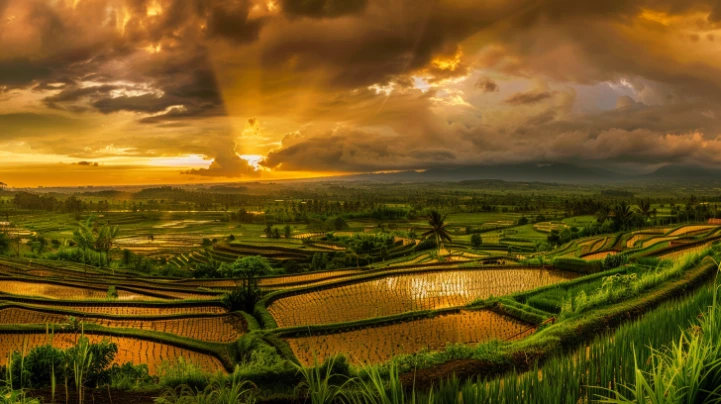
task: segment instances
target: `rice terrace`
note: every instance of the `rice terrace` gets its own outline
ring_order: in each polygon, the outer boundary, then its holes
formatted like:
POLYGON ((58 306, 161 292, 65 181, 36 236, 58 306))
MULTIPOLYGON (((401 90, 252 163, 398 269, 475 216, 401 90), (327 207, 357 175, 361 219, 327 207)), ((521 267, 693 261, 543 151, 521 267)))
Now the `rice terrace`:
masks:
POLYGON ((0 0, 0 404, 718 404, 721 398, 721 0, 502 0, 0 0))
POLYGON ((0 237, 4 254, 0 258, 0 364, 14 392, 28 400, 142 402, 182 400, 231 388, 242 392, 242 399, 263 402, 301 402, 313 397, 316 382, 338 389, 335 400, 373 401, 387 389, 405 397, 442 402, 448 394, 458 395, 460 402, 545 402, 536 393, 576 401, 620 397, 620 385, 636 381, 634 357, 647 363, 652 351, 681 338, 682 324, 691 324, 712 300, 721 229, 716 223, 718 195, 699 186, 691 198, 671 186, 662 194, 641 184, 605 187, 535 183, 531 193, 525 183, 471 182, 437 182, 430 193, 417 191, 412 184, 328 183, 245 184, 225 193, 202 187, 135 187, 95 191, 66 188, 48 191, 5 190, 0 205, 6 224, 0 237), (574 373, 574 383, 558 386, 545 375, 574 373), (584 352, 605 352, 601 364, 578 357, 584 352), (659 327, 639 325, 659 316, 659 327), (84 376, 74 373, 79 361, 86 366, 84 376), (618 333, 628 333, 627 343, 616 340, 618 333), (530 378, 537 367, 544 377, 530 378))

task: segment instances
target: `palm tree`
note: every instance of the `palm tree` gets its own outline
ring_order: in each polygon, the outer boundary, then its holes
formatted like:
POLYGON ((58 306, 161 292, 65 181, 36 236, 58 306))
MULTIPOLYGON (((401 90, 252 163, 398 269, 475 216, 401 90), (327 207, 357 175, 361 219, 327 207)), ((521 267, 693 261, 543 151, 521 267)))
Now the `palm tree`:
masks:
POLYGON ((441 243, 448 242, 448 243, 452 242, 451 236, 446 228, 447 224, 445 222, 447 215, 441 215, 437 210, 432 210, 426 217, 430 229, 422 234, 422 238, 426 239, 430 237, 435 237, 436 244, 438 248, 440 258, 441 243))
POLYGON ((596 217, 599 224, 603 224, 610 217, 612 212, 612 208, 607 205, 603 205, 596 214, 596 217))
POLYGON ((627 230, 628 223, 633 219, 634 212, 630 205, 626 201, 622 201, 622 202, 616 205, 614 209, 615 218, 616 222, 621 224, 621 230, 627 230))
POLYGON ((83 252, 83 261, 85 269, 85 272, 87 272, 87 250, 94 247, 96 243, 96 238, 92 228, 92 218, 88 218, 86 222, 79 222, 77 229, 73 233, 73 240, 76 244, 83 252))
POLYGON ((645 199, 646 200, 641 199, 639 202, 639 206, 638 211, 644 218, 649 219, 653 211, 652 211, 651 207, 651 203, 649 198, 645 199))
POLYGON ((108 224, 104 224, 97 232, 96 241, 95 245, 96 249, 100 252, 105 252, 106 257, 105 257, 107 266, 110 266, 110 252, 119 233, 119 228, 116 226, 111 226, 108 224))

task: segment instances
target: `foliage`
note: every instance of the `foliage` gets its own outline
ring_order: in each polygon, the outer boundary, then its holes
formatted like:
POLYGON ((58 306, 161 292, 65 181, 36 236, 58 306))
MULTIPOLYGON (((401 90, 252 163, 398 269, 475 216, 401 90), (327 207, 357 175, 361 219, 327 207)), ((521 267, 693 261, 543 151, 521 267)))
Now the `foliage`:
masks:
POLYGON ((265 258, 258 256, 249 256, 239 258, 231 264, 222 264, 220 271, 230 278, 236 278, 236 288, 225 296, 225 303, 234 310, 242 309, 247 312, 253 312, 255 305, 263 294, 258 286, 258 277, 272 273, 273 271, 265 258))
MULTIPOLYGON (((337 369, 336 362, 345 360, 332 357, 321 366, 316 362, 314 367, 310 368, 306 368, 298 365, 296 367, 298 372, 302 377, 302 381, 296 388, 296 392, 309 401, 314 404, 331 404, 343 401, 346 397, 345 388, 349 385, 350 381, 348 378, 334 371, 337 369)), ((343 367, 347 368, 347 364, 343 367)))
POLYGON ((11 385, 16 388, 31 387, 36 388, 50 386, 54 379, 64 378, 78 386, 97 386, 109 384, 111 377, 110 365, 113 361, 118 351, 118 346, 108 340, 104 340, 98 343, 91 343, 87 337, 79 336, 76 345, 64 350, 56 348, 51 345, 44 345, 33 348, 25 355, 16 351, 11 354, 12 361, 2 371, 22 376, 14 378, 11 385))
POLYGON ((603 270, 603 262, 596 260, 587 260, 575 258, 556 257, 553 262, 553 266, 558 269, 587 274, 599 272, 603 270))
POLYGON ((626 264, 629 262, 629 258, 627 254, 621 253, 617 254, 610 254, 605 257, 602 265, 604 270, 616 268, 626 264))
POLYGON ((439 249, 439 256, 440 254, 440 247, 446 243, 451 243, 452 239, 447 228, 447 223, 445 222, 447 215, 441 215, 437 210, 432 210, 426 217, 430 229, 421 235, 422 239, 434 238, 439 249))
POLYGON ((156 404, 249 404, 255 402, 254 391, 253 385, 245 381, 238 382, 234 380, 229 383, 219 380, 214 380, 203 389, 194 389, 186 385, 179 386, 174 389, 167 389, 160 397, 155 400, 156 404))
POLYGON ((198 262, 195 266, 193 273, 195 277, 200 278, 221 278, 225 275, 221 270, 223 263, 212 258, 211 258, 206 262, 198 262))
POLYGON ((583 291, 565 301, 562 307, 562 315, 566 316, 581 313, 591 308, 614 303, 637 295, 670 279, 681 276, 685 270, 701 262, 702 258, 713 252, 709 249, 699 254, 686 255, 672 265, 643 272, 639 275, 635 273, 625 274, 617 274, 604 278, 601 288, 589 294, 583 291))
POLYGON ((174 388, 180 386, 187 386, 196 389, 202 389, 211 382, 213 375, 202 370, 199 366, 180 357, 177 362, 172 364, 166 361, 162 363, 159 369, 159 384, 165 387, 174 388))
POLYGON ((607 399, 600 401, 606 403, 619 404, 643 402, 656 404, 675 403, 718 403, 721 396, 721 346, 718 342, 721 337, 721 304, 718 300, 719 287, 718 282, 714 287, 711 307, 699 316, 700 320, 690 328, 683 331, 676 341, 669 346, 653 352, 647 361, 641 362, 634 351, 634 370, 635 382, 627 384, 617 383, 616 387, 607 399))
POLYGON ((111 300, 118 299, 119 295, 115 285, 111 285, 108 287, 107 294, 107 298, 111 300))
POLYGON ((115 389, 128 390, 140 389, 156 381, 149 375, 149 369, 147 364, 139 364, 135 365, 129 362, 122 365, 115 364, 109 369, 110 386, 115 389))
POLYGON ((480 234, 476 233, 472 235, 470 241, 472 247, 476 249, 478 249, 481 247, 482 243, 482 238, 480 234))
POLYGON ((11 241, 9 237, 6 233, 2 232, 0 232, 0 254, 4 254, 5 253, 10 249, 11 241))

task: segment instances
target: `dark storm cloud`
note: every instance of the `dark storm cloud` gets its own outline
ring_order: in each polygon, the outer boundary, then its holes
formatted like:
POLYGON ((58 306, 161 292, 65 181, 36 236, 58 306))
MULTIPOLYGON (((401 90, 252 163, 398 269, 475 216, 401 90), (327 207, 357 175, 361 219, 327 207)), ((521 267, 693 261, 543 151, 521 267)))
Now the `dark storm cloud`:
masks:
POLYGON ((490 92, 498 92, 500 88, 496 82, 489 78, 485 77, 480 77, 476 82, 474 86, 475 88, 487 93, 490 92))
POLYGON ((0 88, 4 87, 13 88, 24 87, 29 85, 39 79, 45 78, 50 76, 52 71, 48 66, 38 63, 32 61, 27 58, 17 58, 3 61, 0 60, 0 88))
MULTIPOLYGON (((63 88, 58 94, 47 97, 42 101, 49 107, 57 109, 62 109, 59 104, 78 101, 86 97, 91 98, 100 98, 108 95, 111 91, 119 88, 118 86, 110 85, 97 85, 99 86, 79 87, 63 88)), ((38 91, 52 89, 52 87, 48 87, 47 84, 34 88, 38 91)))
POLYGON ((714 0, 505 1, 369 0, 281 0, 280 4, 251 0, 109 0, 65 2, 34 0, 0 0, 0 99, 18 108, 51 108, 61 116, 38 114, 38 120, 0 116, 0 121, 28 122, 4 127, 3 140, 29 138, 33 150, 72 154, 74 159, 91 159, 114 150, 145 156, 200 154, 215 159, 209 169, 190 172, 197 175, 234 176, 255 173, 235 152, 243 147, 240 130, 228 122, 246 122, 249 116, 259 117, 250 126, 273 119, 279 128, 253 132, 257 142, 274 143, 282 133, 298 130, 301 135, 288 137, 266 157, 265 165, 280 170, 360 171, 544 158, 601 157, 611 162, 624 160, 655 161, 712 160, 721 114, 721 65, 711 39, 721 17, 721 2, 714 0), (616 104, 588 111, 573 108, 575 98, 565 88, 579 86, 614 87, 616 104), (132 121, 116 130, 132 134, 79 135, 71 149, 67 136, 54 133, 77 125, 83 119, 132 121), (535 78, 551 84, 529 92, 506 93, 523 88, 516 81, 535 78), (429 88, 414 88, 419 76, 429 88), (315 133, 304 129, 316 125, 315 133))
MULTIPOLYGON (((50 83, 64 83, 69 84, 57 93, 44 98, 45 104, 55 109, 79 110, 78 101, 86 100, 88 107, 103 113, 122 111, 156 114, 172 106, 178 106, 179 110, 164 114, 175 119, 220 115, 224 113, 216 81, 207 59, 207 47, 199 42, 205 36, 223 36, 241 40, 241 34, 234 32, 246 26, 248 2, 225 2, 175 1, 161 2, 168 12, 157 18, 149 20, 146 16, 151 1, 129 0, 124 4, 128 7, 129 17, 119 34, 114 26, 103 28, 83 25, 79 17, 95 21, 108 20, 107 10, 83 1, 78 2, 78 10, 55 8, 38 1, 29 1, 27 22, 37 22, 40 56, 32 58, 21 56, 3 60, 0 54, 0 87, 21 88, 36 83, 35 91, 53 91, 59 89, 50 83), (158 53, 150 54, 138 47, 158 45, 158 53), (203 34, 199 27, 201 23, 208 24, 203 34), (112 90, 127 90, 129 95, 121 91, 111 94, 112 90), (92 86, 82 83, 92 79, 92 86)), ((111 22, 120 17, 117 8, 111 22)), ((124 2, 107 1, 116 6, 124 2)), ((161 117, 154 117, 155 121, 162 121, 161 117)), ((14 52, 23 53, 22 47, 14 52)))
POLYGON ((336 17, 348 14, 357 13, 361 11, 367 6, 368 0, 282 0, 282 8, 285 13, 291 16, 301 16, 317 18, 328 17, 336 17))
MULTIPOLYGON (((480 6, 471 2, 442 3, 432 0, 390 2, 372 1, 357 18, 295 21, 291 24, 276 24, 267 27, 262 45, 263 65, 270 67, 282 65, 291 61, 298 71, 321 69, 328 75, 327 81, 335 86, 352 87, 386 82, 398 76, 434 66, 430 63, 437 54, 450 55, 456 51, 459 42, 474 33, 514 14, 517 7, 524 2, 517 0, 489 3, 480 6)), ((466 72, 462 68, 459 73, 466 72)))
POLYGON ((338 171, 340 167, 344 171, 369 171, 385 169, 409 169, 450 163, 454 165, 457 154, 441 145, 429 146, 412 143, 408 137, 349 129, 336 129, 332 133, 288 134, 283 140, 283 147, 271 152, 261 164, 270 168, 279 168, 285 170, 303 170, 338 171))
POLYGON ((129 111, 147 113, 156 113, 164 110, 170 106, 171 101, 162 97, 158 97, 152 94, 146 94, 138 96, 123 96, 112 98, 107 98, 99 100, 93 103, 93 106, 101 112, 107 114, 124 110, 129 111))
POLYGON ((208 34, 212 37, 220 37, 241 43, 246 42, 251 42, 257 39, 258 35, 263 24, 263 20, 259 19, 250 21, 248 18, 249 14, 249 7, 253 4, 249 1, 240 0, 214 4, 209 7, 207 18, 207 26, 208 34))
POLYGON ((516 106, 523 105, 535 104, 545 100, 549 99, 554 95, 550 92, 546 91, 531 91, 533 92, 519 93, 514 94, 505 100, 504 102, 508 104, 516 106))

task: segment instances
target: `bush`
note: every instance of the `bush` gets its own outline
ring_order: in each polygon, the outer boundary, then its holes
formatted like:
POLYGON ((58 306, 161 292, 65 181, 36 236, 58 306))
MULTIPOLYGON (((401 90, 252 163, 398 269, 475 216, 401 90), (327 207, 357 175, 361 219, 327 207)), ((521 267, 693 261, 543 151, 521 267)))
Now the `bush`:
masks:
POLYGON ((251 332, 241 337, 236 344, 237 364, 231 377, 235 380, 249 380, 257 384, 284 384, 291 385, 297 383, 298 379, 295 369, 291 362, 286 359, 281 355, 276 347, 271 345, 256 332, 251 332))
POLYGON ((551 313, 560 313, 563 300, 564 293, 562 291, 558 291, 557 296, 549 296, 549 294, 545 294, 537 296, 533 296, 529 298, 527 304, 532 307, 551 313))
POLYGON ((184 358, 180 357, 175 365, 165 361, 161 365, 159 371, 159 384, 163 386, 173 388, 178 386, 185 385, 195 389, 204 389, 210 382, 213 375, 205 371, 200 367, 191 362, 186 361, 184 358))
POLYGON ((553 266, 558 269, 588 274, 596 273, 601 271, 604 269, 603 262, 598 260, 590 261, 574 258, 565 258, 559 257, 554 259, 553 266))
POLYGON ((149 374, 148 365, 145 364, 135 365, 129 362, 120 366, 115 363, 109 371, 110 381, 110 387, 122 390, 133 390, 155 382, 149 374))
POLYGON ((636 258, 635 263, 642 266, 654 267, 658 267, 661 263, 662 261, 660 258, 656 257, 649 256, 647 257, 640 257, 636 258))
POLYGON ((470 242, 472 247, 477 249, 481 247, 482 243, 482 238, 480 234, 476 233, 471 236, 470 242))
POLYGON ((603 268, 607 270, 607 269, 611 269, 619 267, 628 263, 629 259, 627 254, 619 253, 620 254, 607 255, 603 261, 603 268))
MULTIPOLYGON (((65 361, 65 352, 50 345, 44 345, 32 349, 22 361, 21 354, 15 351, 12 363, 12 373, 16 375, 21 375, 20 367, 23 367, 23 387, 39 388, 51 385, 51 376, 53 373, 53 368, 57 379, 63 375, 63 365, 65 361)), ((19 384, 15 387, 19 387, 20 381, 19 378, 13 381, 19 384)))
POLYGON ((111 300, 113 300, 118 299, 119 295, 117 291, 116 286, 112 285, 111 284, 108 288, 107 293, 107 298, 111 300))
MULTIPOLYGON (((51 385, 53 373, 57 382, 66 377, 73 381, 72 364, 66 372, 66 364, 71 364, 77 360, 88 360, 86 372, 83 379, 83 384, 87 386, 99 386, 109 384, 111 380, 109 367, 118 351, 117 345, 108 340, 104 340, 98 343, 89 343, 87 337, 81 336, 77 345, 64 350, 47 345, 36 347, 30 350, 24 358, 20 352, 12 352, 11 372, 18 377, 13 377, 13 385, 18 388, 27 387, 39 388, 51 385), (82 357, 82 344, 87 344, 87 355, 82 357)), ((7 370, 4 366, 0 371, 3 375, 7 370)))

